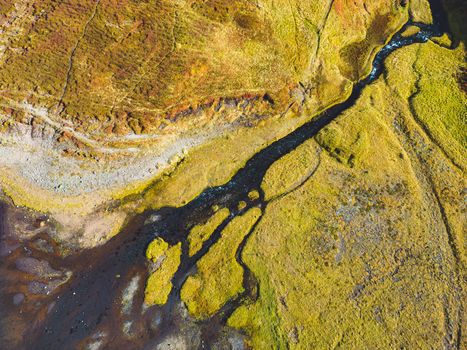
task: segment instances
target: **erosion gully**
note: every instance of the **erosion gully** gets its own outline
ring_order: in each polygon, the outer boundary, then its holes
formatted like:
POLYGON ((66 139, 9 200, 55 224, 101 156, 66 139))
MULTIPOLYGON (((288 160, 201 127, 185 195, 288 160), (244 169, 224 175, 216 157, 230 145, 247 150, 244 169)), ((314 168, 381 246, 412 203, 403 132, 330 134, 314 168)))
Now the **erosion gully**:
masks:
POLYGON ((242 336, 237 332, 226 327, 225 322, 234 310, 245 301, 253 301, 258 297, 259 287, 254 276, 242 260, 242 251, 253 228, 236 251, 236 260, 244 270, 244 292, 227 302, 219 312, 208 320, 201 321, 189 320, 180 301, 180 290, 186 278, 196 271, 196 264, 220 238, 222 230, 232 219, 256 206, 264 211, 267 205, 260 186, 266 171, 276 161, 316 134, 357 101, 363 89, 374 81, 382 74, 384 61, 389 54, 402 47, 417 43, 422 43, 448 32, 448 24, 440 1, 430 1, 434 20, 432 26, 409 21, 375 56, 371 73, 365 78, 354 85, 350 96, 343 102, 331 107, 299 128, 255 154, 227 184, 206 189, 197 197, 183 207, 176 208, 168 207, 136 216, 121 233, 102 246, 62 257, 58 254, 51 239, 46 235, 33 237, 36 243, 38 239, 49 248, 40 250, 31 241, 13 242, 5 219, 7 211, 12 209, 0 204, 0 242, 10 245, 8 254, 0 254, 0 348, 5 349, 137 349, 155 349, 164 340, 182 333, 194 339, 188 346, 192 348, 212 348, 215 343, 220 344, 227 339, 237 339, 236 348, 242 348, 242 336), (181 265, 172 280, 173 288, 166 305, 149 307, 144 305, 144 287, 148 274, 148 262, 145 257, 145 251, 149 243, 158 235, 171 244, 182 242, 182 254, 181 265), (205 222, 213 213, 213 206, 229 208, 231 213, 204 244, 200 251, 191 258, 188 254, 187 237, 192 227, 205 222), (71 278, 54 289, 47 290, 46 284, 37 284, 24 270, 18 271, 18 260, 24 262, 24 256, 49 262, 53 270, 45 273, 48 280, 61 275, 55 271, 71 271, 71 278), (132 280, 137 293, 131 294, 130 305, 124 313, 122 306, 122 297, 132 280), (421 30, 413 36, 404 37, 400 34, 410 25, 418 26, 421 30), (261 194, 257 200, 249 200, 248 193, 254 190, 261 194), (238 204, 242 200, 248 204, 244 209, 238 211, 238 204))

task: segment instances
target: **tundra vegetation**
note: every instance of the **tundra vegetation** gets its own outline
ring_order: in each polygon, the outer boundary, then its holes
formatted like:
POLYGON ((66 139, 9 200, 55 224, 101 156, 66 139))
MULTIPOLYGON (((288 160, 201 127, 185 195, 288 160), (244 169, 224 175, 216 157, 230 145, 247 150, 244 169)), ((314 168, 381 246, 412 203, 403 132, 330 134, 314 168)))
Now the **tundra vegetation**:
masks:
MULTIPOLYGON (((134 215, 165 208, 182 208, 205 189, 226 184, 256 153, 348 97, 353 86, 371 73, 373 57, 409 19, 418 24, 432 24, 433 16, 428 0, 405 1, 187 0, 144 2, 103 0, 57 2, 49 0, 20 3, 0 0, 0 194, 14 203, 49 215, 56 228, 53 236, 62 248, 87 248, 107 243, 134 215)), ((234 301, 242 301, 226 318, 227 326, 241 331, 252 349, 403 349, 460 348, 465 342, 466 307, 465 164, 467 103, 464 18, 466 8, 462 1, 444 0, 451 33, 398 49, 385 59, 383 75, 364 88, 356 102, 317 134, 271 164, 258 188, 234 208, 213 208, 212 216, 190 229, 184 243, 156 237, 146 249, 149 275, 145 287, 144 303, 162 308, 177 292, 191 319, 201 323, 221 314, 234 301), (180 286, 173 283, 187 256, 195 262, 180 286), (217 233, 220 237, 204 252, 207 242, 217 233)), ((407 26, 401 37, 413 36, 421 30, 416 26, 407 26)))

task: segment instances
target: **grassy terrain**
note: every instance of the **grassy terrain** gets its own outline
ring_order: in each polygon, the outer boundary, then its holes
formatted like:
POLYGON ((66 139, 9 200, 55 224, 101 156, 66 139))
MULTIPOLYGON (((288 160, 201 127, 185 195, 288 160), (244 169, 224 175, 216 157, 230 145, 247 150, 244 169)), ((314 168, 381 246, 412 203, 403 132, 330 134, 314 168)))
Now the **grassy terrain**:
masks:
MULTIPOLYGON (((463 150, 455 138, 463 132, 458 122, 451 122, 451 132, 444 125, 444 119, 459 120, 465 113, 453 106, 461 105, 464 98, 455 83, 456 71, 462 63, 462 48, 452 52, 430 43, 403 49, 389 58, 386 77, 368 87, 356 105, 316 137, 326 151, 314 176, 295 191, 271 203, 243 253, 244 260, 260 281, 260 299, 253 304, 240 307, 229 320, 229 325, 247 330, 253 348, 262 349, 287 347, 292 349, 355 348, 439 348, 447 344, 454 344, 462 326, 460 302, 465 295, 462 279, 465 274, 465 238, 463 234, 462 215, 456 208, 463 208, 461 190, 465 181, 445 154, 449 148, 438 148, 424 132, 419 123, 425 123, 444 135, 441 147, 448 144, 463 150), (421 82, 416 98, 426 98, 425 109, 419 109, 417 120, 411 115, 410 98, 417 90, 417 81, 432 81, 432 86, 424 88, 421 82), (437 87, 445 103, 437 103, 434 111, 429 98, 437 87), (444 93, 436 80, 428 80, 437 74, 445 73, 439 83, 446 84, 451 94, 444 93), (423 57, 427 60, 421 73, 411 68, 423 57), (443 55, 443 59, 432 60, 437 55, 443 55), (358 155, 348 162, 350 154, 358 155)), ((281 168, 288 169, 290 179, 302 176, 307 172, 294 164, 303 157, 303 151, 298 149, 281 160, 281 168)), ((275 178, 279 184, 283 175, 273 167, 265 178, 275 178)), ((313 155, 308 155, 309 164, 313 163, 313 155)))
POLYGON ((250 210, 242 216, 237 217, 223 230, 221 238, 197 264, 197 274, 188 277, 181 291, 181 298, 185 303, 191 315, 197 318, 205 318, 212 315, 217 311, 228 301, 243 290, 243 269, 235 259, 235 254, 236 250, 253 225, 258 219, 261 213, 260 209, 255 208, 250 210))
POLYGON ((459 88, 459 80, 462 70, 467 69, 466 63, 456 64, 464 59, 465 52, 461 49, 452 51, 430 44, 421 47, 414 65, 414 69, 417 74, 416 90, 411 99, 415 116, 425 125, 435 142, 441 146, 457 164, 462 164, 465 159, 466 142, 465 127, 467 120, 466 108, 467 104, 467 93, 459 88), (437 62, 436 69, 430 69, 430 62, 437 62))
POLYGON ((263 179, 261 186, 264 192, 265 200, 270 200, 286 193, 292 190, 308 179, 319 164, 319 154, 320 152, 315 141, 311 140, 306 142, 301 145, 293 152, 287 154, 273 164, 268 171, 263 179), (290 169, 295 169, 291 173, 290 169))
POLYGON ((432 23, 432 16, 430 6, 428 1, 426 0, 411 0, 410 14, 414 21, 416 22, 420 22, 429 24, 432 23))
POLYGON ((219 225, 227 218, 229 214, 229 210, 225 208, 218 210, 204 225, 198 225, 193 228, 190 232, 188 237, 189 247, 189 255, 192 256, 198 252, 201 248, 203 244, 210 236, 219 225))
POLYGON ((150 275, 148 279, 145 291, 145 303, 151 305, 156 304, 161 305, 165 304, 172 288, 171 280, 178 268, 180 263, 181 249, 181 245, 180 243, 171 247, 169 247, 167 243, 160 238, 156 238, 149 246, 146 253, 148 259, 154 263, 155 270, 150 275))

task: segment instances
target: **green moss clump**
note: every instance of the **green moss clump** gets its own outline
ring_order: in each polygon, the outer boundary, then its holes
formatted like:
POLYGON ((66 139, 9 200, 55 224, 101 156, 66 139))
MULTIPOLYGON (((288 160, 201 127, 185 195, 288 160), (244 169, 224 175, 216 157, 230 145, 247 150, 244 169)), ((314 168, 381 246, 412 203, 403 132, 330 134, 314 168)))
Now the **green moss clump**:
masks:
POLYGON ((161 305, 165 304, 172 288, 171 279, 176 272, 180 264, 181 250, 181 242, 169 248, 167 243, 158 237, 155 241, 151 242, 146 253, 147 257, 157 264, 159 264, 154 272, 151 273, 146 284, 145 295, 145 303, 149 305, 161 305))
POLYGON ((227 208, 219 209, 205 224, 195 226, 190 232, 188 237, 189 247, 189 255, 192 256, 197 253, 202 246, 205 241, 210 237, 213 232, 228 216, 230 212, 227 208))
MULTIPOLYGON (((329 152, 322 153, 320 165, 313 177, 297 190, 270 202, 261 221, 246 244, 242 257, 260 283, 260 296, 255 303, 242 306, 230 318, 229 325, 242 329, 249 337, 249 345, 254 349, 285 348, 293 349, 364 348, 442 348, 447 341, 453 344, 459 328, 446 329, 446 317, 452 317, 451 325, 459 321, 460 300, 466 297, 459 286, 465 277, 465 239, 462 216, 458 208, 463 204, 463 177, 415 122, 409 104, 429 92, 424 85, 430 74, 455 71, 461 61, 459 51, 451 52, 430 43, 404 48, 388 58, 386 74, 364 90, 355 105, 344 113, 315 139, 329 152), (441 54, 425 61, 426 73, 413 69, 414 62, 433 49, 441 54), (441 204, 450 227, 445 227, 439 209, 441 204), (349 154, 356 154, 354 165, 349 167, 349 154)), ((463 100, 456 92, 449 97, 438 86, 447 103, 438 103, 436 115, 430 112, 430 103, 423 109, 419 108, 419 121, 424 121, 431 127, 437 127, 437 119, 450 113, 457 119, 464 114, 452 105, 460 105, 463 100)), ((305 172, 294 165, 298 155, 292 152, 291 157, 280 159, 282 169, 292 169, 290 176, 299 177, 293 170, 305 172)), ((452 89, 456 76, 448 74, 441 81, 450 81, 452 89)), ((444 143, 453 143, 455 136, 446 132, 444 143)))
POLYGON ((248 193, 248 198, 251 200, 256 200, 261 197, 260 196, 259 192, 256 190, 252 191, 248 193))
POLYGON ((420 28, 416 26, 409 26, 401 35, 404 37, 409 37, 416 34, 420 31, 420 28))
POLYGON ((430 5, 428 0, 411 0, 410 3, 410 14, 413 21, 418 22, 429 24, 433 23, 432 22, 432 15, 430 5))
POLYGON ((197 264, 197 273, 193 276, 188 277, 181 291, 181 297, 187 307, 190 314, 197 318, 201 319, 212 315, 217 311, 231 298, 243 291, 243 269, 237 262, 235 258, 235 251, 245 236, 261 215, 261 210, 257 208, 253 208, 243 215, 235 218, 231 221, 223 231, 220 239, 197 264))
POLYGON ((338 126, 334 125, 327 127, 317 135, 316 140, 329 154, 341 163, 353 167, 359 161, 368 145, 367 135, 366 135, 365 131, 361 131, 357 136, 348 133, 338 126))
POLYGON ((166 242, 161 238, 156 238, 155 240, 150 243, 146 251, 146 255, 147 259, 151 260, 155 263, 160 257, 164 255, 168 248, 169 247, 167 242, 166 242))
POLYGON ((313 139, 312 141, 308 141, 298 147, 292 152, 284 156, 276 162, 269 168, 264 177, 261 186, 265 194, 265 199, 269 200, 295 188, 301 184, 310 174, 316 167, 319 161, 318 148, 315 141, 313 139))
POLYGON ((432 41, 440 46, 444 47, 449 49, 451 47, 452 43, 452 41, 446 33, 445 33, 440 37, 435 37, 431 38, 431 42, 432 41))
POLYGON ((459 47, 455 50, 447 50, 432 43, 420 46, 418 57, 413 68, 418 72, 419 80, 417 84, 417 90, 412 97, 413 108, 417 118, 429 131, 436 142, 454 159, 457 164, 462 164, 465 160, 465 152, 467 145, 465 134, 465 129, 467 110, 467 95, 461 90, 458 78, 461 71, 467 67, 463 58, 465 54, 463 47, 459 47), (438 62, 434 66, 432 62, 438 62))

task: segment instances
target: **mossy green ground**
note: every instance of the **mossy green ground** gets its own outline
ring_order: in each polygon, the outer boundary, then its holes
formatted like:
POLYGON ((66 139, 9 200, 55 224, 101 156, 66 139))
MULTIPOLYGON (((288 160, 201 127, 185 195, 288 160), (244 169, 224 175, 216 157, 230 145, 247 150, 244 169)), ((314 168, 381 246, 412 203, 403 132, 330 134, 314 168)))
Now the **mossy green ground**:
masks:
POLYGON ((264 193, 265 200, 270 200, 291 191, 305 181, 312 173, 319 163, 319 154, 320 152, 315 141, 311 140, 299 145, 295 151, 284 156, 270 167, 263 179, 261 186, 264 193))
POLYGON ((432 135, 435 142, 441 146, 459 165, 465 161, 466 140, 465 127, 467 120, 467 93, 459 88, 459 77, 463 69, 467 69, 465 62, 460 65, 455 63, 463 61, 465 53, 463 49, 452 50, 436 47, 431 43, 421 46, 413 65, 416 76, 418 89, 412 97, 413 108, 417 118, 423 123, 432 135), (432 62, 436 62, 436 68, 432 69, 432 62))
POLYGON ((146 253, 147 258, 155 264, 155 270, 150 275, 147 282, 145 292, 145 303, 149 305, 161 305, 165 304, 172 289, 172 285, 171 280, 178 268, 180 263, 181 249, 181 245, 180 243, 171 247, 169 247, 167 243, 160 238, 156 238, 148 247, 146 253))
POLYGON ((410 9, 410 14, 413 20, 413 21, 418 22, 429 24, 433 23, 432 22, 432 15, 429 2, 426 0, 411 0, 410 3, 411 4, 410 9))
MULTIPOLYGON (((440 147, 450 144, 453 150, 464 151, 463 144, 455 139, 463 133, 460 121, 465 115, 464 97, 456 84, 456 74, 463 63, 462 47, 452 52, 429 43, 406 48, 389 57, 387 74, 365 90, 357 104, 316 137, 326 151, 315 175, 297 190, 270 203, 258 227, 245 248, 243 258, 260 282, 260 299, 253 304, 240 307, 229 320, 229 325, 245 329, 251 338, 250 345, 256 349, 323 349, 340 348, 344 349, 441 348, 446 344, 453 346, 463 324, 461 303, 465 298, 465 240, 462 221, 463 196, 464 178, 440 148, 432 143, 419 124, 443 135, 440 147), (417 107, 417 120, 411 115, 410 98, 416 90, 416 99, 425 100, 426 105, 417 107), (411 68, 420 59, 425 60, 422 73, 411 68), (447 85, 446 90, 430 79, 442 74, 438 83, 447 85), (349 154, 359 154, 351 164, 347 160, 349 154), (451 121, 448 128, 443 121, 445 117, 451 121), (440 89, 440 95, 433 97, 435 89, 440 89), (420 79, 419 92, 414 84, 420 79), (438 102, 435 107, 429 96, 438 102)), ((280 161, 289 170, 291 178, 299 177, 303 170, 292 165, 304 155, 299 149, 280 161)), ((265 178, 278 176, 276 191, 282 192, 281 175, 273 167, 265 178)), ((310 153, 308 162, 315 161, 310 153)))
MULTIPOLYGON (((227 325, 241 329, 248 335, 249 344, 253 349, 398 348, 428 349, 454 345, 462 326, 462 302, 465 298, 466 245, 461 211, 465 210, 462 197, 465 142, 463 129, 465 114, 465 93, 461 88, 459 77, 464 68, 462 45, 454 50, 445 49, 450 44, 442 39, 401 49, 387 58, 385 74, 365 90, 358 102, 318 135, 275 163, 266 174, 262 186, 269 204, 257 228, 247 243, 242 257, 259 282, 259 299, 237 308, 227 325), (317 165, 317 170, 310 179, 302 183, 317 165)), ((231 255, 243 236, 238 235, 234 243, 222 238, 199 263, 197 274, 188 279, 182 291, 182 298, 193 316, 203 318, 213 314, 230 298, 241 291, 242 270, 231 255)))
POLYGON ((243 291, 243 269, 237 262, 235 258, 236 251, 243 239, 248 233, 261 214, 261 210, 257 208, 253 208, 241 216, 236 217, 222 232, 221 238, 197 264, 197 274, 188 277, 181 291, 181 298, 185 303, 191 315, 197 318, 204 318, 212 315, 222 307, 227 302, 239 293, 243 291))
POLYGON ((205 224, 196 226, 191 230, 188 237, 189 247, 189 255, 191 256, 197 253, 201 248, 203 244, 211 235, 214 231, 228 216, 230 212, 226 207, 217 211, 205 224))

